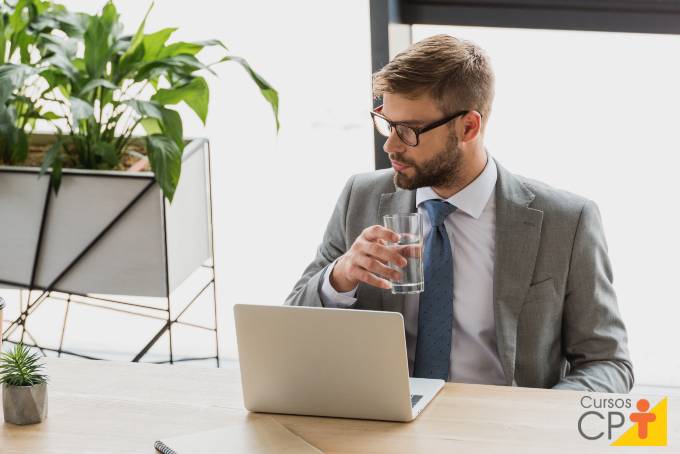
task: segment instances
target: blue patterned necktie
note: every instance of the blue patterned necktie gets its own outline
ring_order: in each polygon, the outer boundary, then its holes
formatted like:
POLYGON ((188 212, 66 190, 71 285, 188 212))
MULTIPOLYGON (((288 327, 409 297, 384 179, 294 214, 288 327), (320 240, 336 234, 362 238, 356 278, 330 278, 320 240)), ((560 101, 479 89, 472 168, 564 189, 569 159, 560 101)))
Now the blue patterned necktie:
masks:
POLYGON ((451 246, 444 223, 445 218, 457 208, 446 201, 433 199, 422 203, 428 214, 432 227, 424 243, 424 276, 425 288, 419 299, 419 316, 414 370, 413 377, 447 379, 449 375, 453 314, 453 262, 451 246))

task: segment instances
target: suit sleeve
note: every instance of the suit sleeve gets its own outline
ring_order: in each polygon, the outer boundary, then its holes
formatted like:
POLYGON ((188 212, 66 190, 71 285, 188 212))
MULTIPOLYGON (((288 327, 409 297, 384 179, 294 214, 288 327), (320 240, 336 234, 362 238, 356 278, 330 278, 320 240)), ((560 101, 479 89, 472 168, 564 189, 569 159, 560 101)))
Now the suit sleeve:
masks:
POLYGON ((567 281, 563 318, 563 350, 570 366, 569 371, 553 388, 587 391, 627 393, 632 388, 634 380, 632 365, 627 348, 627 333, 618 309, 616 296, 613 286, 613 276, 599 210, 595 202, 587 201, 582 210, 574 241, 567 281))
POLYGON ((336 259, 346 252, 350 245, 346 245, 346 225, 347 211, 352 193, 352 189, 355 177, 353 176, 347 182, 336 204, 323 236, 322 241, 317 250, 314 260, 309 264, 285 301, 284 305, 325 307, 321 296, 321 292, 324 281, 324 276, 327 269, 336 259))

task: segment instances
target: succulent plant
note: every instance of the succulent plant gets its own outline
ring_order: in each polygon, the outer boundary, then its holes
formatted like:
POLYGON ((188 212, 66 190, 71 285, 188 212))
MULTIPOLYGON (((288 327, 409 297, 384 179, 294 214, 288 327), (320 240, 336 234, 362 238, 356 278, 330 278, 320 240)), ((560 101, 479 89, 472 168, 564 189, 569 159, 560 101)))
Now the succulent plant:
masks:
POLYGON ((42 384, 47 382, 47 376, 42 373, 44 365, 40 360, 40 356, 36 353, 31 352, 30 348, 19 342, 14 348, 8 352, 0 353, 0 382, 12 386, 30 386, 42 384))

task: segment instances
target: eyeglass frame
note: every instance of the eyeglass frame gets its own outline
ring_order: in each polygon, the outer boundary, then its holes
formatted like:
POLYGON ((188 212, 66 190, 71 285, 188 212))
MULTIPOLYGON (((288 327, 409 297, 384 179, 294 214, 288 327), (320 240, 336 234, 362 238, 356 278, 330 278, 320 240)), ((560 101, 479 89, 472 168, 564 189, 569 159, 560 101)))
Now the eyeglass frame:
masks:
POLYGON ((412 147, 417 147, 419 144, 419 135, 443 125, 460 116, 473 111, 471 110, 465 110, 459 111, 449 116, 420 127, 414 127, 402 122, 395 122, 388 119, 380 113, 384 105, 380 105, 370 112, 376 130, 378 130, 377 126, 375 122, 375 117, 378 117, 384 120, 389 124, 390 128, 395 130, 400 140, 406 145, 412 147), (396 125, 403 126, 410 129, 415 133, 416 139, 416 143, 412 145, 406 142, 399 133, 397 128, 395 128, 396 125))

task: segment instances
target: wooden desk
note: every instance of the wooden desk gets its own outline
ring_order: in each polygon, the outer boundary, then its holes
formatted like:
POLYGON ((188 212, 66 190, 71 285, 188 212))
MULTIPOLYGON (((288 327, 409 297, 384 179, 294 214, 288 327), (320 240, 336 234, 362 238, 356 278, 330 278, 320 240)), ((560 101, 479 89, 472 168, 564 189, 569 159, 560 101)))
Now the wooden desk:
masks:
MULTIPOLYGON (((47 371, 50 377, 49 392, 49 417, 41 424, 25 427, 0 423, 0 454, 81 453, 154 453, 153 443, 156 439, 222 427, 226 424, 239 423, 262 416, 249 413, 243 408, 238 370, 47 358, 47 371)), ((401 423, 280 415, 274 415, 275 420, 322 451, 332 453, 529 453, 650 452, 650 448, 609 447, 606 443, 583 440, 577 432, 577 419, 584 411, 578 402, 584 393, 475 385, 448 384, 417 420, 411 423, 401 423)), ((680 452, 680 398, 669 397, 668 417, 669 448, 655 448, 653 452, 680 452)), ((592 433, 603 427, 591 425, 592 433)))

